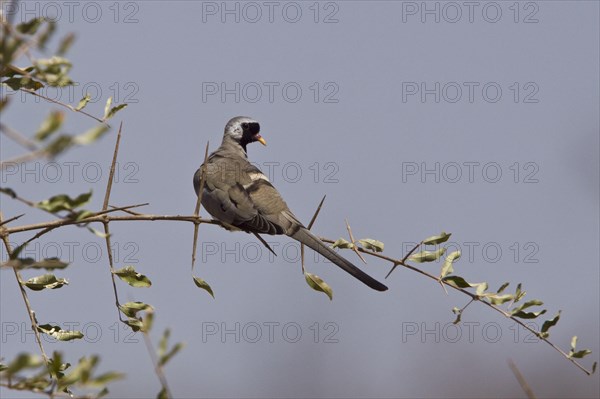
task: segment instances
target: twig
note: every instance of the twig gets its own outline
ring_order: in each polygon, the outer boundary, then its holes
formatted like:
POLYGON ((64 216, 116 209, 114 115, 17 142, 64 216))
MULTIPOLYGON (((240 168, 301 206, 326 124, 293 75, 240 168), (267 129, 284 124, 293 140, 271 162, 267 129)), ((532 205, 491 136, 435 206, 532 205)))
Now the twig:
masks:
POLYGON ((19 90, 41 98, 51 102, 69 109, 70 110, 77 113, 80 113, 97 121, 108 126, 111 126, 107 122, 88 113, 82 110, 79 110, 72 106, 59 101, 40 94, 30 89, 24 88, 20 88, 19 90))
MULTIPOLYGON (((324 195, 319 204, 316 210, 307 227, 308 230, 310 230, 315 222, 318 215, 319 214, 326 197, 326 195, 324 195)), ((301 252, 301 268, 303 275, 305 272, 305 268, 304 264, 305 256, 305 249, 304 244, 301 243, 300 254, 301 252)))
POLYGON ((345 221, 350 240, 352 244, 352 249, 358 256, 362 261, 365 265, 367 263, 365 259, 360 254, 357 249, 358 248, 348 221, 347 218, 345 221))
MULTIPOLYGON (((45 352, 41 339, 40 333, 38 329, 38 324, 34 312, 32 308, 26 291, 22 283, 22 278, 20 272, 16 268, 12 268, 19 287, 27 312, 29 316, 36 341, 40 349, 41 354, 51 379, 54 378, 50 369, 49 359, 45 352)), ((2 239, 9 258, 12 257, 12 249, 9 240, 9 234, 2 234, 2 239)), ((2 212, 0 212, 0 223, 3 218, 2 212)))
POLYGON ((151 358, 151 360, 154 366, 155 372, 168 398, 173 398, 169 388, 165 373, 163 369, 159 363, 150 338, 148 330, 143 330, 143 335, 146 348, 151 358))
POLYGON ((39 149, 37 144, 33 141, 28 138, 14 129, 0 122, 0 130, 8 137, 22 146, 31 151, 38 151, 39 149))
MULTIPOLYGON (((208 157, 209 142, 207 142, 205 149, 204 160, 200 168, 200 181, 198 194, 194 212, 194 216, 198 218, 200 209, 204 186, 205 182, 206 168, 206 164, 208 157)), ((193 271, 196 259, 197 243, 198 234, 199 228, 199 222, 195 221, 194 224, 193 245, 192 258, 191 269, 193 273, 193 271)))
POLYGON ((403 264, 414 251, 418 249, 422 244, 422 242, 421 242, 417 244, 404 256, 404 257, 401 261, 401 263, 394 263, 392 267, 385 277, 386 280, 389 276, 399 264, 403 264))
MULTIPOLYGON (((102 223, 103 223, 105 235, 105 242, 106 242, 110 273, 118 316, 120 321, 124 321, 121 317, 121 313, 119 308, 120 304, 114 271, 114 263, 111 248, 109 221, 105 219, 107 215, 103 215, 105 218, 102 223)), ((108 211, 108 205, 110 197, 113 181, 115 170, 115 168, 122 131, 122 122, 121 122, 117 136, 110 169, 102 210, 104 212, 108 211)))
POLYGON ((0 221, 0 226, 2 226, 13 221, 18 219, 25 215, 26 214, 22 214, 15 216, 9 219, 5 220, 1 222, 0 221))
POLYGON ((508 362, 510 368, 513 373, 517 379, 521 387, 529 399, 536 399, 535 395, 533 391, 516 365, 512 360, 513 359, 509 359, 508 362))

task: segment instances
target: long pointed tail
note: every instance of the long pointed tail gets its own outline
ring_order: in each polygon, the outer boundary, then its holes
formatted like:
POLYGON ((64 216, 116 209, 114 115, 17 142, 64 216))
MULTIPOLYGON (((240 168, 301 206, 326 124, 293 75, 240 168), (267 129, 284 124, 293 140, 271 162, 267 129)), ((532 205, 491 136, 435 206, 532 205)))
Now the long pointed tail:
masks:
POLYGON ((384 291, 388 289, 385 285, 379 282, 358 268, 341 256, 315 236, 308 230, 304 228, 301 228, 296 232, 291 237, 306 245, 332 262, 365 284, 374 289, 380 291, 384 291))

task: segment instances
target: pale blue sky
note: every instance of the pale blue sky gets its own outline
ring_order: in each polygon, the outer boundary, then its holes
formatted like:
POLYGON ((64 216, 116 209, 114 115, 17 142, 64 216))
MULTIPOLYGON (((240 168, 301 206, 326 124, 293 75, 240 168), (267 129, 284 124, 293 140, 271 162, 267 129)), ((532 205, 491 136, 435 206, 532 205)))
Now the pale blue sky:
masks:
MULTIPOLYGON (((192 180, 207 141, 216 149, 228 118, 246 114, 260 121, 268 146, 250 145, 249 155, 270 177, 297 216, 307 223, 324 193, 328 197, 313 231, 330 238, 346 236, 344 219, 348 217, 357 238, 371 237, 385 242, 385 255, 401 257, 409 244, 444 230, 454 233, 451 240, 464 254, 454 269, 471 282, 488 281, 493 290, 506 281, 523 283, 530 299, 542 299, 550 317, 561 308, 562 320, 552 331, 552 340, 567 350, 571 335, 579 335, 579 345, 595 351, 583 364, 598 360, 599 344, 599 7, 596 1, 479 2, 470 9, 462 3, 427 2, 428 15, 421 2, 367 1, 253 3, 182 1, 127 1, 82 3, 72 8, 58 1, 60 33, 74 31, 79 36, 70 53, 78 89, 59 93, 63 101, 77 102, 85 90, 102 90, 102 100, 88 106, 91 112, 102 114, 103 101, 112 94, 131 105, 114 120, 124 122, 119 171, 111 202, 117 206, 150 201, 144 212, 159 214, 191 214, 195 204, 192 180)), ((439 285, 401 268, 386 281, 391 290, 383 294, 370 290, 312 254, 307 267, 334 287, 334 301, 309 289, 300 272, 296 246, 288 237, 268 237, 280 255, 275 260, 249 236, 202 225, 204 258, 196 273, 209 281, 216 293, 215 301, 194 286, 189 275, 193 227, 185 223, 143 222, 111 224, 119 268, 130 263, 153 280, 151 289, 119 288, 123 299, 149 302, 158 310, 153 337, 169 325, 173 342, 185 341, 187 346, 165 369, 175 397, 524 397, 506 362, 513 358, 538 397, 599 397, 598 376, 587 377, 547 345, 531 342, 523 330, 477 303, 466 309, 460 330, 451 325, 453 306, 465 306, 468 298, 452 293, 447 296, 439 285), (239 327, 239 341, 222 331, 239 327), (293 343, 298 327, 302 335, 293 343)), ((111 397, 153 397, 160 389, 140 336, 129 337, 117 321, 103 240, 72 227, 46 236, 31 255, 72 255, 73 265, 62 273, 72 284, 58 291, 30 293, 38 319, 87 329, 88 341, 45 345, 65 352, 72 363, 83 354, 104 353, 101 369, 127 372, 128 380, 112 384, 111 397)), ((94 188, 93 207, 100 207, 115 138, 115 131, 96 145, 71 152, 58 159, 59 178, 45 161, 2 176, 2 184, 35 201, 63 192, 73 195, 94 188)), ((28 319, 12 276, 2 271, 2 357, 10 358, 22 350, 37 352, 32 334, 21 336, 28 319)), ((23 132, 33 132, 51 107, 27 97, 14 102, 1 119, 23 132)), ((47 215, 29 210, 2 197, 2 210, 6 217, 27 211, 23 223, 48 220, 47 215)), ((44 2, 29 2, 17 17, 56 12, 44 2)), ((91 120, 69 113, 65 131, 76 132, 91 126, 91 120)), ((382 280, 389 266, 371 259, 365 270, 382 280)), ((2 159, 15 155, 17 148, 2 136, 2 159)), ((421 266, 435 273, 440 264, 421 266)), ((16 241, 30 237, 24 233, 10 238, 16 241)), ((23 397, 3 390, 2 397, 23 397)))

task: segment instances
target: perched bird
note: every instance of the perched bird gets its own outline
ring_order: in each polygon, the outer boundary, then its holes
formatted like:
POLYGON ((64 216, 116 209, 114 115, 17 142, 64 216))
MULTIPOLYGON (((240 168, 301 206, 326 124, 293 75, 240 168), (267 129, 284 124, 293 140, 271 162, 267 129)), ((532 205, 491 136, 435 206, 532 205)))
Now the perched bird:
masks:
MULTIPOLYGON (((207 158, 206 173, 201 203, 208 212, 230 230, 239 230, 256 234, 285 234, 314 250, 368 286, 379 291, 384 291, 388 288, 362 271, 325 244, 308 230, 293 214, 284 200, 265 175, 256 167, 249 162, 246 149, 247 145, 257 141, 266 146, 266 141, 261 137, 259 123, 248 117, 239 116, 232 119, 226 124, 222 143, 220 147, 207 158)), ((195 173, 193 181, 196 194, 199 195, 201 176, 201 168, 195 173)))

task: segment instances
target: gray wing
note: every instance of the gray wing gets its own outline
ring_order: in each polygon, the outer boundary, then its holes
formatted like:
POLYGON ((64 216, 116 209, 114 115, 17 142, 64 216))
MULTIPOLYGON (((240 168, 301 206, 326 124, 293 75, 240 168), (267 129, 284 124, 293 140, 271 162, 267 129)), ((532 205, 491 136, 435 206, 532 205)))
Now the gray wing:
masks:
MULTIPOLYGON (((248 232, 267 234, 292 234, 302 225, 291 212, 283 199, 264 174, 256 167, 246 161, 213 154, 208 163, 206 181, 202 198, 202 204, 213 217, 225 223, 248 232)), ((194 177, 194 185, 197 195, 199 190, 200 176, 200 171, 197 171, 194 177)))

